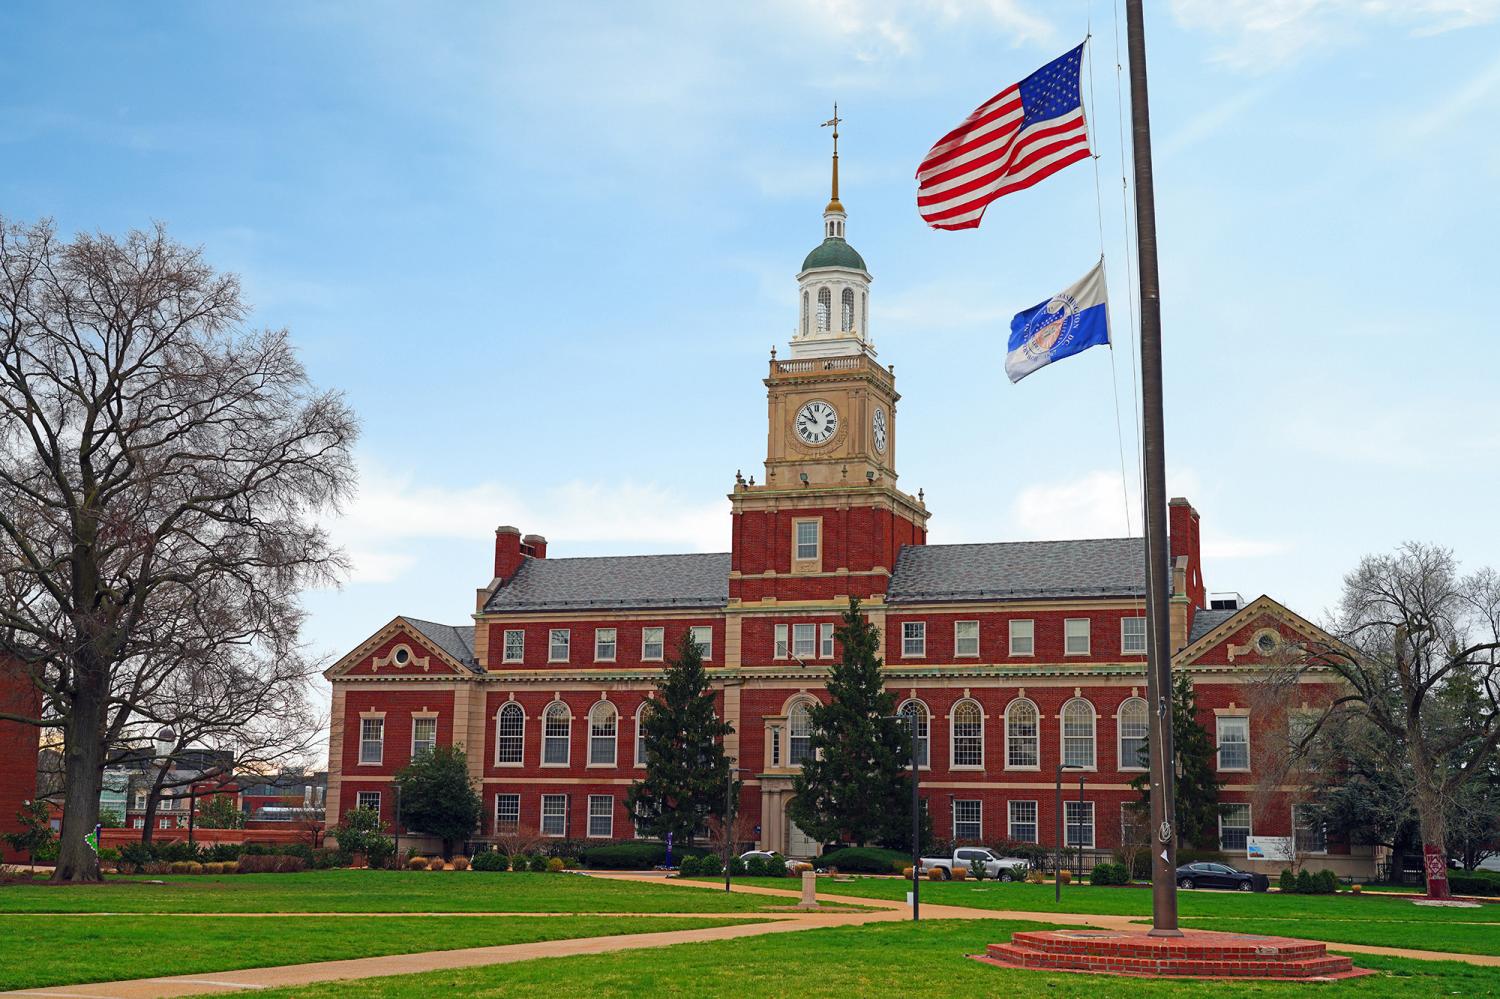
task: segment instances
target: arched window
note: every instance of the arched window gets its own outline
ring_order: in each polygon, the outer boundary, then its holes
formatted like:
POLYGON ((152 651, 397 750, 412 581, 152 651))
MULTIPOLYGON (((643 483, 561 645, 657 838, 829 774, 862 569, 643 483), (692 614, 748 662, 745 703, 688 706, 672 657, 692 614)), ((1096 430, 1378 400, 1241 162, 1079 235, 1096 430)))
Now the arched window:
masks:
POLYGON ((1074 698, 1064 705, 1061 715, 1062 722, 1063 762, 1066 765, 1093 769, 1095 765, 1095 714, 1092 706, 1086 699, 1074 698))
POLYGON ((810 297, 808 292, 804 290, 802 296, 801 331, 804 336, 809 332, 810 304, 810 297))
POLYGON ((866 292, 861 292, 861 318, 858 331, 868 339, 868 296, 866 292))
POLYGON ((908 700, 901 707, 899 711, 910 731, 910 716, 916 714, 916 754, 918 767, 929 767, 930 732, 930 714, 925 705, 919 700, 908 700))
POLYGON ((635 732, 634 749, 635 757, 634 762, 637 767, 644 767, 646 763, 646 749, 644 735, 644 727, 648 702, 644 700, 635 713, 635 732))
POLYGON ((1025 699, 1018 699, 1011 702, 1006 711, 1006 768, 1030 769, 1039 767, 1039 730, 1038 711, 1034 703, 1025 699))
POLYGON ((496 764, 519 764, 523 763, 525 716, 520 704, 509 702, 500 709, 497 721, 496 764))
POLYGON ((951 766, 977 768, 983 766, 983 716, 979 705, 972 700, 962 700, 954 708, 951 715, 951 766))
POLYGON ((563 765, 569 764, 571 714, 565 703, 559 701, 555 701, 547 707, 544 716, 543 749, 542 764, 563 765))
POLYGON ((812 727, 811 716, 806 702, 797 701, 788 712, 789 752, 788 763, 792 766, 799 766, 806 760, 812 757, 813 750, 811 745, 812 727))
POLYGON ((590 713, 590 742, 589 765, 615 765, 617 753, 617 739, 618 713, 613 705, 607 701, 601 701, 593 707, 590 713))
POLYGON ((817 310, 817 328, 819 332, 825 332, 830 329, 831 317, 831 290, 827 287, 819 288, 817 310))
POLYGON ((1147 702, 1139 697, 1130 697, 1120 705, 1118 716, 1119 750, 1119 769, 1146 769, 1148 765, 1147 757, 1148 709, 1147 702))
POLYGON ((844 288, 841 294, 841 331, 848 332, 854 329, 854 292, 852 288, 844 288))

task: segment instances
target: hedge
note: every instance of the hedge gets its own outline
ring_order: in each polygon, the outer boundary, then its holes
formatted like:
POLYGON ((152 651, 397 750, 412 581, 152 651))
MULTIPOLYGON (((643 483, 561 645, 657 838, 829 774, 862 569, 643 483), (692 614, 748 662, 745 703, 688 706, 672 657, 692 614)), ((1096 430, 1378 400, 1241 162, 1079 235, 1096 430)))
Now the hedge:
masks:
POLYGON ((1130 873, 1123 863, 1103 863, 1095 866, 1090 874, 1090 883, 1095 886, 1128 885, 1131 880, 1130 873))
POLYGON ((1448 871, 1449 890, 1454 894, 1476 896, 1500 896, 1500 872, 1476 871, 1448 871))
POLYGON ((896 873, 910 864, 910 856, 899 851, 877 848, 850 847, 830 851, 819 857, 819 866, 829 869, 836 868, 842 872, 853 872, 883 874, 896 873))
MULTIPOLYGON (((663 843, 645 841, 605 844, 581 847, 576 854, 583 865, 595 869, 648 870, 666 864, 666 849, 663 843)), ((674 846, 673 857, 679 861, 688 856, 702 856, 712 852, 708 848, 692 846, 674 846)))

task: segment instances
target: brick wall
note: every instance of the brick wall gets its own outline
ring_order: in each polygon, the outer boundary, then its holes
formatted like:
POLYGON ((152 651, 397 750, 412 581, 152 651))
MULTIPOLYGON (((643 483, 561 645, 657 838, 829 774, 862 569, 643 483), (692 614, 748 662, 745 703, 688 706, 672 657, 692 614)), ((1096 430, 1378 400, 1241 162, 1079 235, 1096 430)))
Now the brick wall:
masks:
POLYGON ((1121 653, 1121 622, 1124 617, 1144 617, 1144 611, 1136 609, 1083 607, 1065 610, 1022 610, 1010 612, 933 612, 892 606, 886 616, 887 647, 882 651, 889 663, 924 663, 945 664, 971 662, 1023 665, 1037 663, 1144 662, 1144 653, 1121 653), (1081 618, 1090 620, 1090 650, 1088 655, 1066 655, 1064 646, 1065 620, 1081 618), (979 656, 965 659, 954 655, 956 621, 979 621, 979 656), (1034 654, 1029 656, 1011 656, 1009 646, 1010 623, 1012 619, 1033 621, 1034 654), (903 654, 902 625, 907 622, 926 622, 926 655, 911 658, 903 654))
MULTIPOLYGON (((40 730, 36 727, 9 721, 0 721, 0 833, 21 831, 16 814, 35 793, 40 730)), ((12 661, 0 659, 0 710, 33 716, 39 712, 39 695, 23 668, 12 661)), ((23 859, 0 840, 0 855, 9 860, 23 859)))
POLYGON ((437 716, 437 745, 452 744, 454 719, 454 691, 440 690, 393 684, 390 689, 350 689, 345 693, 342 756, 344 767, 345 790, 339 805, 342 812, 354 807, 352 792, 348 790, 356 781, 371 777, 392 775, 410 762, 413 719, 413 712, 435 712, 437 716), (382 759, 378 764, 360 764, 361 721, 366 712, 384 712, 384 743, 382 759))
POLYGON ((707 663, 712 666, 723 662, 725 646, 724 620, 722 614, 697 613, 692 616, 638 620, 622 620, 603 617, 586 620, 567 619, 553 620, 489 621, 488 669, 492 671, 512 669, 572 669, 597 667, 614 669, 631 668, 660 668, 665 660, 646 661, 642 657, 642 631, 648 627, 662 627, 664 631, 664 658, 670 658, 689 627, 708 626, 713 629, 713 643, 707 663), (550 631, 555 628, 570 630, 570 657, 566 663, 549 663, 550 631), (508 630, 521 630, 525 632, 524 659, 521 663, 504 663, 504 633, 508 630), (601 628, 613 628, 616 632, 616 651, 614 661, 596 660, 596 631, 601 628))

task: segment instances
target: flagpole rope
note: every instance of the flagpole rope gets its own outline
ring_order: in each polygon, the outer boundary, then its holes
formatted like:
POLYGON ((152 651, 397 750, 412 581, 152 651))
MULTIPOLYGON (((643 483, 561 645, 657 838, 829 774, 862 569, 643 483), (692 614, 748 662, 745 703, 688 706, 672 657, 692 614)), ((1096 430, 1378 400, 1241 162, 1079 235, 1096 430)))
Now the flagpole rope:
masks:
MULTIPOLYGON (((1123 510, 1125 515, 1126 536, 1130 536, 1132 532, 1128 483, 1118 387, 1118 378, 1114 356, 1113 337, 1109 346, 1111 379, 1121 476, 1123 510)), ((1097 122, 1092 56, 1091 0, 1086 0, 1086 53, 1088 61, 1089 91, 1089 104, 1088 121, 1097 122)), ((1097 151, 1091 150, 1096 196, 1096 212, 1101 262, 1106 258, 1105 238, 1102 216, 1102 191, 1099 162, 1100 156, 1097 151)), ((1089 130, 1092 138, 1093 132, 1092 126, 1089 130)), ((1106 289, 1108 283, 1106 266, 1106 289)))

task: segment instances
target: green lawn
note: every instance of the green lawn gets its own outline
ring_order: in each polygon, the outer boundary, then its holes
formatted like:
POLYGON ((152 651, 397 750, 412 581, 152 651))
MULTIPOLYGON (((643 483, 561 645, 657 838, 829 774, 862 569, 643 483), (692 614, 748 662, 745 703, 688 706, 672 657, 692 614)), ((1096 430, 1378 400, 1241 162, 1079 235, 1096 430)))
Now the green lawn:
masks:
POLYGON ((538 960, 482 968, 297 987, 256 993, 260 999, 331 999, 354 996, 387 999, 424 999, 436 995, 553 999, 599 999, 602 995, 741 999, 769 997, 942 999, 995 996, 1101 997, 1308 996, 1310 992, 1345 997, 1417 997, 1500 994, 1500 971, 1454 963, 1361 958, 1358 965, 1379 970, 1381 974, 1322 987, 1291 983, 1170 981, 1017 971, 979 964, 965 957, 1019 929, 1037 928, 1037 924, 994 921, 933 921, 914 926, 909 923, 876 924, 607 954, 538 960))
POLYGON ((167 876, 154 885, 141 878, 113 878, 101 886, 63 886, 15 884, 0 889, 0 913, 150 912, 167 913, 260 912, 468 912, 607 913, 756 912, 788 902, 765 896, 723 894, 689 887, 606 880, 572 874, 329 870, 290 874, 167 876))
POLYGON ((732 918, 614 917, 563 916, 559 917, 285 917, 0 915, 0 989, 16 989, 195 973, 383 955, 609 935, 662 932, 756 921, 732 918))

